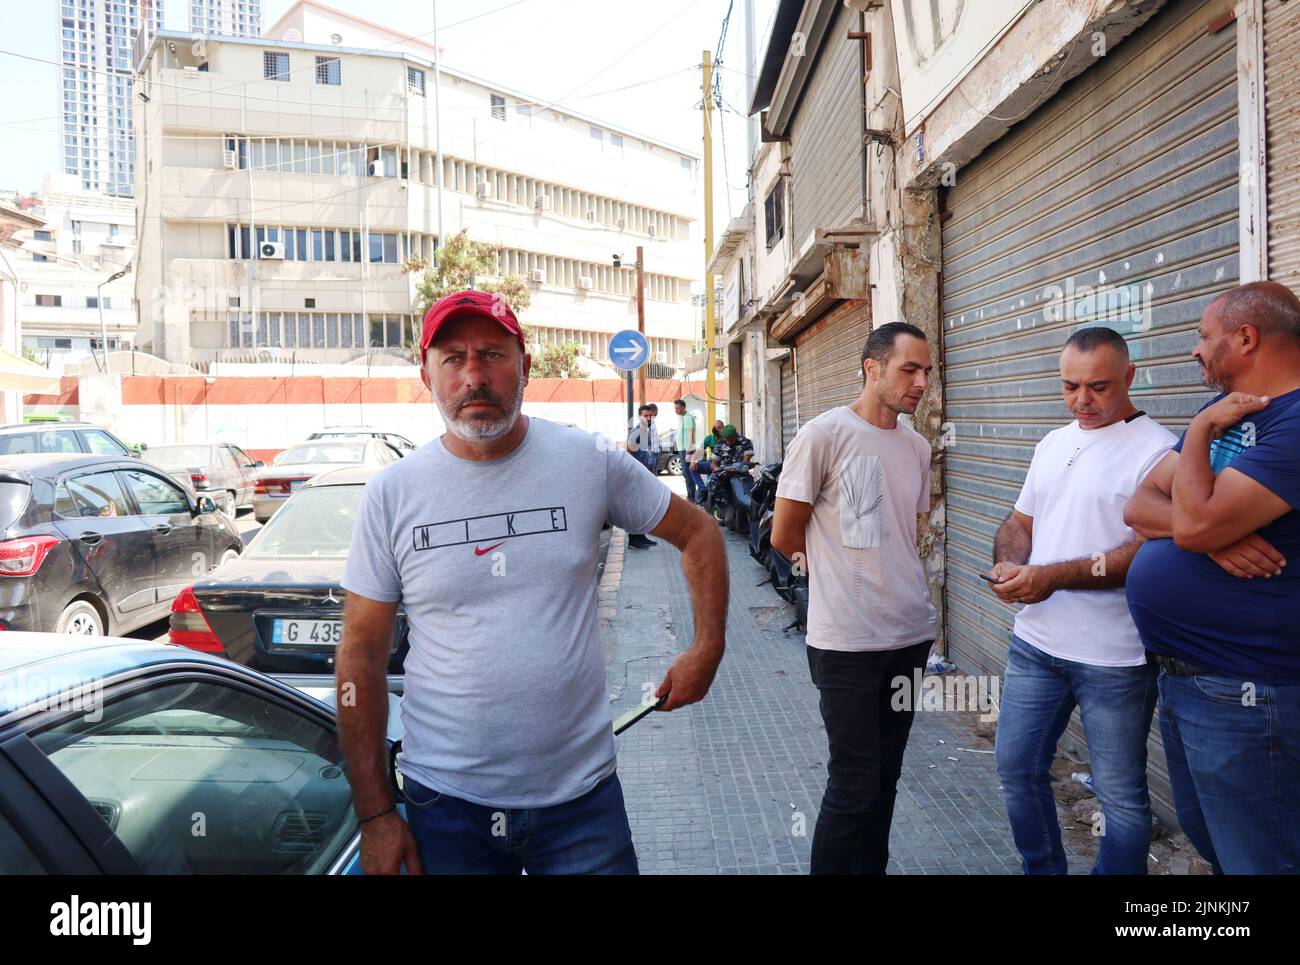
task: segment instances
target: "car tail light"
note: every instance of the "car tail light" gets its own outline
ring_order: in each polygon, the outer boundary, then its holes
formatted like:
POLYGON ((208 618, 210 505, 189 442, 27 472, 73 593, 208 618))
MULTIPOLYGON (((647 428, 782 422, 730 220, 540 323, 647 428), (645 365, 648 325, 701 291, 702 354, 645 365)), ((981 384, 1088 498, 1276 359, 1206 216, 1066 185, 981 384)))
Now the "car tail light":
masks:
POLYGON ((61 541, 55 536, 43 535, 0 542, 0 576, 30 576, 38 571, 49 551, 61 541))
POLYGON ((207 621, 191 587, 187 587, 173 600, 169 625, 169 642, 178 645, 201 651, 224 654, 224 648, 207 621))
POLYGON ((292 483, 305 481, 308 477, 294 477, 292 478, 270 478, 258 480, 255 484, 255 492, 259 494, 289 494, 292 490, 292 483))
POLYGON ((190 477, 192 484, 195 488, 205 487, 208 481, 208 476, 203 473, 192 473, 190 477))

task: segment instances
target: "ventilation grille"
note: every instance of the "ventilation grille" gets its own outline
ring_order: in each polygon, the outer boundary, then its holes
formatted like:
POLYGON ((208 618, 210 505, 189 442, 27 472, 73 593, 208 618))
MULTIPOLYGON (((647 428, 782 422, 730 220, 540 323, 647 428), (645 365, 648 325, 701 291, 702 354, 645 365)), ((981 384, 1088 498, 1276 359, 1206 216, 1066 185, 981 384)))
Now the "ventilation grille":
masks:
POLYGON ((318 850, 322 845, 329 820, 327 814, 316 812, 284 812, 277 817, 273 832, 273 850, 284 852, 310 852, 318 850))

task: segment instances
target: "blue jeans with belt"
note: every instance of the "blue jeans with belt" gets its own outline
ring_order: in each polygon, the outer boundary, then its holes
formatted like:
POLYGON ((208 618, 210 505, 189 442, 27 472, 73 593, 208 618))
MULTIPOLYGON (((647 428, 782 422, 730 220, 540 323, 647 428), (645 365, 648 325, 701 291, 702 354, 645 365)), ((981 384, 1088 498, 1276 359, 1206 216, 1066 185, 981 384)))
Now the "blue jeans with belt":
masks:
POLYGON ((1179 824, 1217 874, 1300 874, 1300 685, 1278 685, 1218 674, 1181 674, 1160 673, 1160 724, 1179 824))
POLYGON ((995 757, 1012 831, 1026 874, 1066 874, 1067 864, 1049 774, 1056 746, 1077 705, 1081 711, 1100 811, 1093 824, 1099 839, 1099 851, 1093 874, 1146 874, 1152 817, 1146 777, 1147 739, 1156 700, 1156 670, 1153 666, 1117 667, 1098 666, 1052 656, 1012 634, 995 742, 995 757))
POLYGON ((407 822, 415 838, 424 874, 518 874, 523 871, 530 875, 616 874, 637 875, 638 866, 618 775, 610 775, 584 795, 563 804, 531 809, 504 809, 476 804, 438 792, 403 774, 403 791, 407 822))

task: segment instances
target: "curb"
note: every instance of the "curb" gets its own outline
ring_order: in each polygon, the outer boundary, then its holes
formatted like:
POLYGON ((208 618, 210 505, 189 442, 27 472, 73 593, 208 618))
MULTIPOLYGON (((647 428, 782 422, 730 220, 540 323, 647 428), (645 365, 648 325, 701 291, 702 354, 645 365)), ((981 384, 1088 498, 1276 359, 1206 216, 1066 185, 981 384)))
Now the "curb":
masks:
POLYGON ((598 613, 602 637, 604 637, 618 613, 618 595, 623 572, 627 535, 624 531, 616 527, 612 529, 607 549, 604 568, 598 587, 598 613))

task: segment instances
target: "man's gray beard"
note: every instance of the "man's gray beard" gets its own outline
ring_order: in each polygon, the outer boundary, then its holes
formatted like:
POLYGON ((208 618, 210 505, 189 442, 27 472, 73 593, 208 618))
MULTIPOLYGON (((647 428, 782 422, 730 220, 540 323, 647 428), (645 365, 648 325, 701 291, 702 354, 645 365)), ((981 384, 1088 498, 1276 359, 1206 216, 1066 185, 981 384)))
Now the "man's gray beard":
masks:
POLYGON ((441 398, 436 399, 447 429, 459 438, 467 442, 488 442, 497 440, 507 434, 514 426, 521 411, 525 386, 522 379, 517 388, 514 398, 508 401, 507 413, 497 419, 462 419, 449 413, 441 398))

